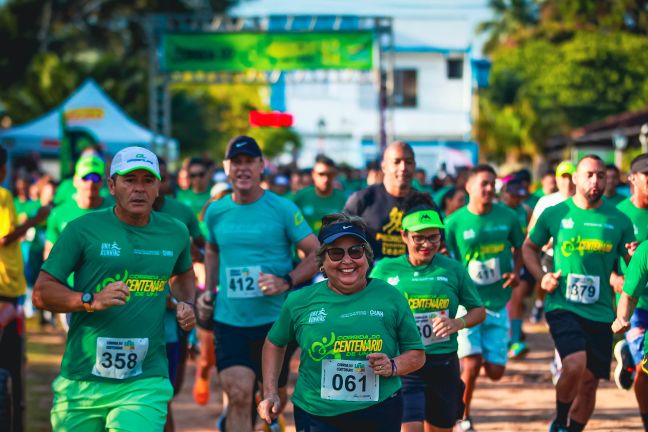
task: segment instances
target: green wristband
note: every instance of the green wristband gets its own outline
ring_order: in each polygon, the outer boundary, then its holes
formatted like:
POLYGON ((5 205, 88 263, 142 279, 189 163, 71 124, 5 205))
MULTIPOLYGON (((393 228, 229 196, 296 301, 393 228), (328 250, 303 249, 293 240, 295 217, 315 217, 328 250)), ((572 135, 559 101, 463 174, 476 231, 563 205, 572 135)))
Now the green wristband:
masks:
POLYGON ((463 317, 459 317, 458 319, 463 323, 463 325, 462 329, 465 329, 467 327, 466 322, 463 317))

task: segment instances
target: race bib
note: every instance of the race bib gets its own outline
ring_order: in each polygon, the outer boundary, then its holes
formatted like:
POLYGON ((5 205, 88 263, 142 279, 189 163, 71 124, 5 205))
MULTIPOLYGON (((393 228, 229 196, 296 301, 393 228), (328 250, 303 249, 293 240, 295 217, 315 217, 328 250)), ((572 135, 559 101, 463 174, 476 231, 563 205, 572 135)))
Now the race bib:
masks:
POLYGON ((250 266, 246 267, 234 267, 226 268, 227 287, 227 296, 230 298, 247 298, 262 297, 263 294, 259 288, 258 283, 259 274, 261 270, 261 266, 250 266))
POLYGON ((96 362, 91 373, 99 377, 118 379, 124 379, 136 376, 142 374, 142 365, 147 353, 149 345, 149 338, 113 338, 97 337, 96 362))
POLYGON ((322 361, 321 392, 321 398, 329 400, 354 401, 378 401, 379 395, 379 380, 367 361, 326 359, 322 361))
POLYGON ((473 260, 468 262, 468 271, 473 281, 478 285, 487 285, 495 283, 501 280, 500 261, 498 257, 494 257, 485 261, 473 260))
POLYGON ((444 310, 440 311, 435 311, 419 313, 415 313, 414 316, 416 323, 423 345, 426 346, 441 342, 447 341, 451 338, 447 337, 441 338, 436 336, 433 332, 433 325, 432 323, 435 317, 440 315, 444 315, 448 316, 448 310, 444 310))
POLYGON ((600 287, 600 277, 596 276, 575 274, 570 273, 567 278, 566 294, 566 299, 571 302, 586 304, 593 304, 599 299, 600 287))

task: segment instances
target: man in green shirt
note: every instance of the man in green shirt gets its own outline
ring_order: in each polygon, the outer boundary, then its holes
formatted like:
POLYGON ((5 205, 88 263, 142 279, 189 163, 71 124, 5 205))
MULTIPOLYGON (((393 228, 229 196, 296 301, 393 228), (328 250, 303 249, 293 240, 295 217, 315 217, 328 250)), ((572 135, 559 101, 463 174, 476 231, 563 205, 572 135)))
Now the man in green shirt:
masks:
POLYGON ((548 292, 545 305, 547 323, 562 361, 562 372, 556 384, 556 399, 557 413, 550 431, 582 431, 594 410, 596 392, 600 378, 609 379, 612 339, 610 324, 614 320, 613 297, 609 279, 613 268, 620 257, 629 260, 629 252, 636 247, 632 226, 628 218, 609 203, 602 200, 606 180, 604 162, 597 156, 591 155, 583 158, 578 164, 573 179, 577 190, 573 197, 545 210, 538 219, 523 247, 524 260, 527 268, 536 279, 541 281, 541 288, 548 292), (539 249, 553 237, 554 272, 544 272, 540 264, 539 249))
POLYGON ((184 330, 192 329, 196 321, 190 300, 194 295, 194 274, 191 266, 190 241, 186 227, 172 217, 152 211, 152 206, 158 193, 160 175, 157 158, 149 150, 139 147, 129 147, 116 154, 111 166, 109 185, 111 193, 116 199, 116 206, 87 214, 71 222, 58 239, 42 269, 34 288, 33 302, 37 307, 63 313, 72 312, 72 318, 59 378, 53 382, 54 400, 51 414, 52 428, 57 431, 140 430, 163 430, 168 405, 173 390, 169 381, 164 339, 163 318, 166 302, 166 284, 171 279, 171 290, 178 301, 177 321, 184 330), (68 287, 64 281, 74 271, 74 287, 68 287))
MULTIPOLYGON (((201 158, 191 158, 187 169, 190 182, 190 188, 183 190, 179 190, 176 197, 178 201, 190 207, 198 219, 202 220, 200 215, 204 205, 210 199, 209 182, 210 184, 209 171, 209 163, 205 160, 201 158)), ((208 235, 203 222, 200 222, 200 227, 204 237, 208 235)))
POLYGON ((315 234, 318 234, 321 227, 323 216, 341 211, 346 202, 346 198, 344 194, 341 190, 335 188, 334 185, 337 175, 337 168, 333 160, 323 155, 318 155, 315 162, 312 172, 313 185, 304 188, 295 193, 293 200, 297 206, 301 209, 305 219, 312 229, 315 234))
POLYGON ((617 188, 621 182, 620 175, 621 174, 619 169, 616 165, 612 164, 606 164, 606 185, 604 193, 604 199, 610 201, 613 205, 617 205, 626 198, 623 194, 618 193, 617 188))
POLYGON ((491 380, 500 380, 504 373, 507 360, 509 334, 509 321, 506 306, 511 297, 512 290, 517 286, 522 263, 519 249, 524 239, 523 233, 517 215, 509 208, 494 201, 496 173, 491 166, 483 164, 477 166, 470 171, 466 187, 470 199, 468 205, 458 210, 449 217, 446 224, 446 242, 449 253, 464 265, 475 284, 486 309, 486 320, 473 328, 461 330, 458 335, 458 354, 462 361, 462 378, 466 386, 464 397, 465 404, 464 419, 460 424, 461 430, 468 431, 473 430, 470 418, 470 406, 477 379, 482 366, 491 380))

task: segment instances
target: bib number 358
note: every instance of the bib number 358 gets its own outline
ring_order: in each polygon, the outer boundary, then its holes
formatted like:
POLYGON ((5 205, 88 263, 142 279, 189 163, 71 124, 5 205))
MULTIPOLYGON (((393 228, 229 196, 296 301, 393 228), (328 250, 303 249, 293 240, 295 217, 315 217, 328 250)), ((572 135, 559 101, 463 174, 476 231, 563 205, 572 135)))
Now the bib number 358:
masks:
POLYGON ((367 361, 341 360, 327 359, 322 361, 321 399, 351 401, 377 401, 379 396, 379 382, 378 378, 370 367, 367 361))
POLYGON ((98 337, 97 341, 96 362, 92 371, 93 375, 107 378, 120 379, 124 379, 136 376, 142 374, 142 365, 147 353, 149 343, 148 338, 112 338, 98 337))

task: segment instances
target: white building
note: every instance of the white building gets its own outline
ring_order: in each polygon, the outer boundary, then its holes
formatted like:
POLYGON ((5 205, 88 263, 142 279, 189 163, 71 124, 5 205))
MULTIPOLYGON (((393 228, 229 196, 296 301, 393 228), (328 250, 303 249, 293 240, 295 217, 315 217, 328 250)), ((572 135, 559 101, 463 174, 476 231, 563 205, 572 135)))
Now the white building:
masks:
MULTIPOLYGON (((409 0, 397 1, 375 0, 312 0, 301 2, 274 0, 258 0, 241 3, 231 14, 242 16, 338 15, 347 17, 374 16, 392 17, 395 49, 394 76, 394 105, 390 131, 393 139, 405 140, 415 147, 418 164, 430 172, 436 170, 443 160, 450 166, 477 162, 477 145, 471 140, 473 95, 477 64, 473 61, 481 56, 474 31, 478 22, 489 18, 490 14, 485 0, 409 0)), ((293 113, 295 120, 295 128, 303 138, 304 146, 298 161, 300 166, 311 166, 316 154, 322 152, 339 161, 360 167, 377 156, 379 129, 378 91, 375 83, 349 78, 357 75, 340 72, 327 73, 328 79, 316 83, 304 72, 285 73, 272 88, 271 105, 273 109, 293 113)))

